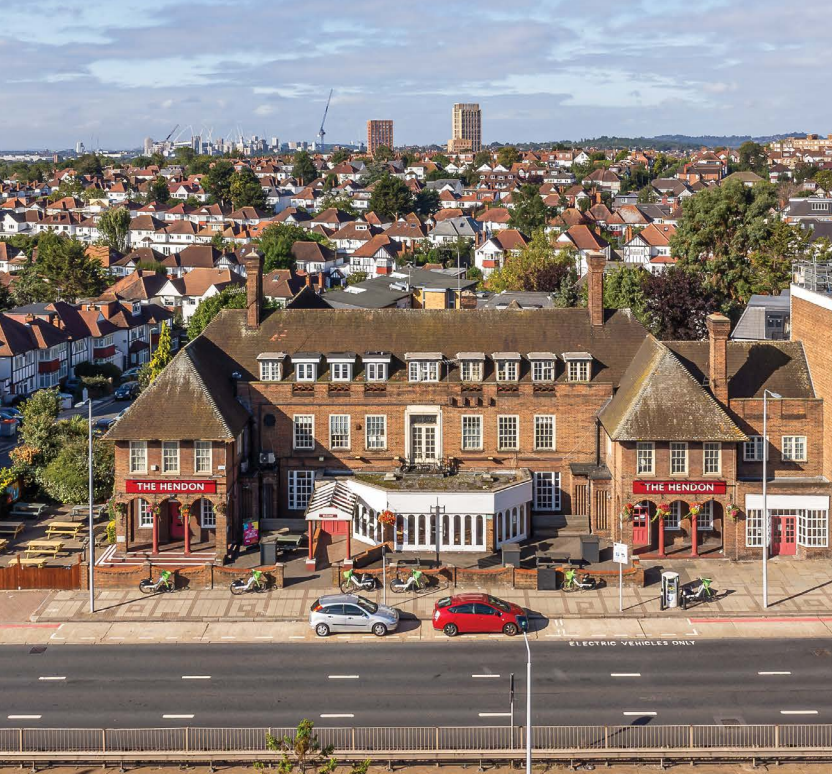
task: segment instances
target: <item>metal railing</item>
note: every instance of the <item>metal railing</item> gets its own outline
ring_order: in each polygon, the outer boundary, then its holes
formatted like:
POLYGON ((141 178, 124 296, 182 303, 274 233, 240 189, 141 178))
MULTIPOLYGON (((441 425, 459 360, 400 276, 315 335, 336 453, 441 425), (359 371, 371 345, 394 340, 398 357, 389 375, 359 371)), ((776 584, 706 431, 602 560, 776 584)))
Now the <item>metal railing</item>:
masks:
MULTIPOLYGON (((535 758, 554 753, 601 757, 611 753, 666 753, 705 754, 717 751, 779 753, 788 758, 796 752, 832 754, 832 725, 647 725, 573 726, 533 726, 532 742, 535 758)), ((99 756, 124 754, 140 759, 142 754, 170 754, 171 759, 180 754, 201 754, 215 758, 225 753, 256 756, 268 754, 267 737, 294 737, 296 728, 215 728, 181 727, 134 729, 0 729, 0 760, 19 759, 26 755, 59 758, 63 754, 99 756)), ((321 747, 334 746, 335 755, 420 753, 431 754, 467 753, 480 755, 521 753, 525 744, 525 727, 490 726, 486 727, 369 727, 315 728, 321 747)))

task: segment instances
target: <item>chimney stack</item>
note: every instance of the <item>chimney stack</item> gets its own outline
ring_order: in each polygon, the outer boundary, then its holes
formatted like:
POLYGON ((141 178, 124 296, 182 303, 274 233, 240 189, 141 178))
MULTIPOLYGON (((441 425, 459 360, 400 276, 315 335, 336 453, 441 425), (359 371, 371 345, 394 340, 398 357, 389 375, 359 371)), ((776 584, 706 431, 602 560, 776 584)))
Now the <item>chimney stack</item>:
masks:
POLYGON ((709 359, 709 383, 713 396, 721 403, 727 406, 728 400, 727 344, 731 327, 729 318, 721 314, 715 313, 707 316, 706 321, 709 337, 710 350, 709 359))
POLYGON ((247 328, 254 330, 259 328, 261 319, 263 299, 263 257, 257 251, 253 251, 245 258, 247 305, 247 328))
POLYGON ((603 302, 604 284, 604 269, 606 262, 606 258, 602 252, 589 253, 587 258, 588 270, 588 305, 590 313, 591 326, 596 327, 604 326, 604 306, 603 302))

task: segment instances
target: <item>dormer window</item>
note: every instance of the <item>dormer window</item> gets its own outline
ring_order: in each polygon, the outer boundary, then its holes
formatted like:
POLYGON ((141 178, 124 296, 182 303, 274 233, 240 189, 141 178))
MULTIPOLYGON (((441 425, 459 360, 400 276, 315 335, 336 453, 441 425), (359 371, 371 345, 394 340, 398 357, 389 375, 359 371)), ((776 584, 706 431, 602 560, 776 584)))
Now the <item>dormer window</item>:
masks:
POLYGON ((567 365, 567 378, 569 382, 590 382, 591 376, 592 356, 588 353, 582 352, 563 353, 563 358, 567 365))
POLYGON ((295 369, 295 377, 297 382, 313 382, 317 380, 318 367, 321 359, 321 355, 316 353, 299 353, 291 358, 295 369))
POLYGON ((352 353, 335 353, 327 355, 327 360, 330 365, 330 377, 332 382, 348 382, 352 380, 353 369, 356 356, 352 353))
POLYGON ((405 359, 408 363, 408 374, 410 382, 438 382, 442 357, 442 353, 405 353, 405 359))
POLYGON ((512 352, 503 352, 499 353, 494 353, 492 356, 496 364, 496 380, 499 382, 516 382, 519 378, 520 354, 512 352))
POLYGON ((528 357, 532 364, 532 378, 533 382, 551 382, 555 380, 556 368, 556 357, 554 353, 529 353, 528 357))
POLYGON ((273 382, 282 380, 282 363, 286 356, 285 353, 263 353, 257 357, 260 369, 260 381, 269 381, 273 382))
POLYGON ((366 382, 385 382, 389 377, 389 367, 392 355, 388 352, 368 352, 363 355, 362 359, 364 364, 365 378, 366 382))
POLYGON ((483 381, 485 353, 466 352, 456 354, 460 364, 460 380, 463 382, 479 382, 483 381))

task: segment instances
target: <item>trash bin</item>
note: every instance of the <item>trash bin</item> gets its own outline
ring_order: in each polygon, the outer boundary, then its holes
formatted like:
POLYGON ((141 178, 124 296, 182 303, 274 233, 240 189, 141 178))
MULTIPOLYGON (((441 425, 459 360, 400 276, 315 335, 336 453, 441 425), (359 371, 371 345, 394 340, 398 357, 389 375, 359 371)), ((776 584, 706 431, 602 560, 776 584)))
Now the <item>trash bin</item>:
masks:
POLYGON ((5 420, 0 420, 0 436, 9 437, 14 436, 17 428, 17 420, 13 419, 9 419, 5 420))
POLYGON ((558 590, 556 565, 552 557, 540 555, 538 555, 536 559, 537 570, 538 590, 558 590))
POLYGON ((275 539, 266 537, 260 541, 260 565, 272 566, 277 563, 277 543, 275 539))
POLYGON ((516 543, 510 543, 502 545, 502 563, 505 567, 507 565, 516 568, 520 568, 520 554, 521 552, 520 545, 516 543))
POLYGON ((600 560, 600 537, 593 535, 584 535, 580 537, 581 549, 581 557, 584 563, 591 564, 597 564, 600 560))

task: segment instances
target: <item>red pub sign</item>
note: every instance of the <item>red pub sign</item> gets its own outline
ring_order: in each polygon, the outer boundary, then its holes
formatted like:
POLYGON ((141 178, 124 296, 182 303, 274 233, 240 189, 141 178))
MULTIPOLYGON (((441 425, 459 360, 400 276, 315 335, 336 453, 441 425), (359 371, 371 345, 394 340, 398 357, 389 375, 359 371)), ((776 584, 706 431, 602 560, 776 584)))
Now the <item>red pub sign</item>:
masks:
POLYGON ((651 481, 635 480, 633 484, 633 494, 660 495, 721 495, 726 493, 726 481, 651 481))
POLYGON ((165 495, 182 494, 216 494, 216 480, 131 480, 127 479, 126 484, 126 492, 130 494, 161 494, 165 495))

